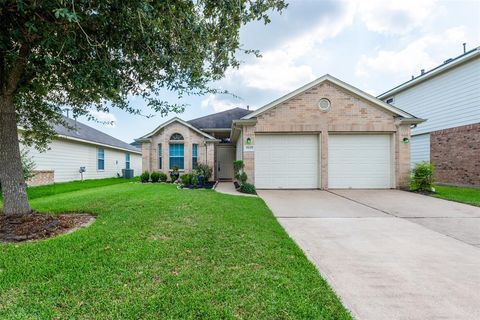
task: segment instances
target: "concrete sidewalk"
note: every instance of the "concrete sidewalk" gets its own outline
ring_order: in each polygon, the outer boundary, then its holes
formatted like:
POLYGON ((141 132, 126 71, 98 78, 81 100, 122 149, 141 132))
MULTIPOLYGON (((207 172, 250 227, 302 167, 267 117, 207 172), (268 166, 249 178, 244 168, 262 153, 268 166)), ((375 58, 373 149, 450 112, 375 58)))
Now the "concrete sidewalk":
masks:
POLYGON ((338 191, 338 195, 328 191, 264 191, 258 192, 272 210, 281 224, 317 267, 357 319, 480 319, 480 249, 464 241, 458 240, 437 230, 431 230, 418 223, 413 223, 408 219, 431 218, 479 219, 480 209, 468 206, 464 207, 451 202, 393 190, 358 190, 338 191))

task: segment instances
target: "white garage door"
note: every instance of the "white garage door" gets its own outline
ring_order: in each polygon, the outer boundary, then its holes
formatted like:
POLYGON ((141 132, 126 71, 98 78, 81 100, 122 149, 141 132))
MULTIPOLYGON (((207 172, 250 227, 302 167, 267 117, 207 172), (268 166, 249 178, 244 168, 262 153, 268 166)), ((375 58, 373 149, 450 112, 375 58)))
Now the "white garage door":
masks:
POLYGON ((318 135, 255 135, 255 184, 257 188, 272 189, 284 188, 287 189, 318 188, 318 135))
POLYGON ((329 135, 328 144, 328 184, 329 188, 391 188, 391 160, 390 135, 329 135))

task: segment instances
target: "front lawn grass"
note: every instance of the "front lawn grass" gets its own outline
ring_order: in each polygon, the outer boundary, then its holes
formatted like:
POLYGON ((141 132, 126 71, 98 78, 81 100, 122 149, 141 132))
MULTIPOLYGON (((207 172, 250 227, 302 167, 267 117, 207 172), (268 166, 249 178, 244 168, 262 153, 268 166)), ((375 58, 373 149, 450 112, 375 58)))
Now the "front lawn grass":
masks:
POLYGON ((449 200, 460 202, 476 206, 480 206, 480 188, 457 187, 451 186, 435 186, 436 193, 432 195, 436 197, 449 200))
POLYGON ((94 179, 79 181, 81 180, 62 183, 57 183, 49 185, 35 186, 27 188, 27 193, 30 200, 42 197, 81 190, 90 188, 94 188, 135 181, 139 181, 138 178, 129 179, 119 178, 107 178, 103 179, 94 179))
POLYGON ((178 190, 172 185, 126 183, 65 193, 35 199, 30 202, 36 210, 46 212, 91 212, 97 214, 97 221, 91 226, 71 234, 38 242, 18 244, 0 244, 0 319, 201 319, 238 318, 261 319, 351 319, 349 314, 315 268, 280 226, 262 200, 258 198, 224 195, 211 190, 178 190))

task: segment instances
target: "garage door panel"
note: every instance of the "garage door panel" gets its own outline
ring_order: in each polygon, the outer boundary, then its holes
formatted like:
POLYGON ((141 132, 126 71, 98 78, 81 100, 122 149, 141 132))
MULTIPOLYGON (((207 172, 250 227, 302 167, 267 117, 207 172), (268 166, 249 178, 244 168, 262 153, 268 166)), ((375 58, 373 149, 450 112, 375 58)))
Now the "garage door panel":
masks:
POLYGON ((306 188, 318 188, 318 135, 262 135, 255 136, 255 183, 258 188, 270 189, 283 188, 287 189, 306 188))
POLYGON ((390 135, 330 135, 328 145, 328 182, 329 188, 391 188, 391 158, 390 135))

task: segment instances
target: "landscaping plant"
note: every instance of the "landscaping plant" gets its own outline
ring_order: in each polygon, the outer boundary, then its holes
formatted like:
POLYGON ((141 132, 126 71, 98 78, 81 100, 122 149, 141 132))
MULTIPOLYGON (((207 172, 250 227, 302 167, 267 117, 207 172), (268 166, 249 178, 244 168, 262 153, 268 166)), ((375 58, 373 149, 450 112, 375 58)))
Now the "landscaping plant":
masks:
POLYGON ((413 170, 411 180, 411 190, 413 191, 426 192, 430 192, 434 191, 433 187, 434 179, 434 166, 430 163, 425 161, 416 164, 413 170))
POLYGON ((172 171, 170 173, 170 177, 172 182, 176 182, 178 180, 179 176, 179 167, 176 165, 175 164, 172 168, 172 171))
POLYGON ((234 169, 234 178, 240 181, 240 175, 243 171, 244 167, 244 162, 241 160, 236 160, 238 161, 234 161, 233 165, 234 169))
POLYGON ((243 193, 250 194, 256 194, 256 189, 254 185, 249 183, 243 183, 240 187, 239 191, 243 193))
POLYGON ((151 182, 155 183, 159 182, 160 178, 160 173, 155 171, 153 172, 152 172, 150 176, 151 182))
POLYGON ((162 182, 166 182, 167 180, 167 175, 163 172, 158 172, 159 176, 159 181, 162 182))
POLYGON ((194 172, 198 177, 199 175, 199 181, 201 176, 202 183, 203 182, 207 183, 206 182, 210 181, 211 176, 213 171, 211 167, 210 167, 206 164, 202 163, 198 163, 194 171, 194 172))
POLYGON ((149 182, 150 177, 150 173, 148 171, 144 171, 140 176, 140 181, 143 183, 145 183, 149 182))
POLYGON ((193 179, 193 174, 189 173, 187 173, 183 175, 180 178, 180 179, 182 183, 182 185, 187 186, 191 185, 192 177, 193 179))

